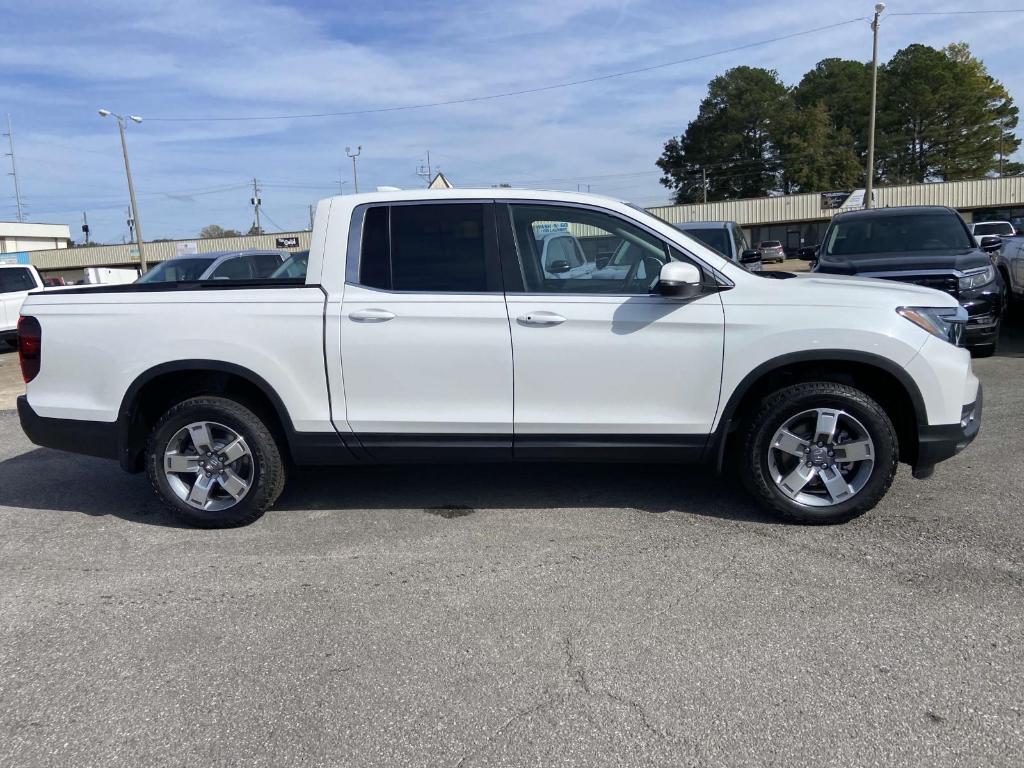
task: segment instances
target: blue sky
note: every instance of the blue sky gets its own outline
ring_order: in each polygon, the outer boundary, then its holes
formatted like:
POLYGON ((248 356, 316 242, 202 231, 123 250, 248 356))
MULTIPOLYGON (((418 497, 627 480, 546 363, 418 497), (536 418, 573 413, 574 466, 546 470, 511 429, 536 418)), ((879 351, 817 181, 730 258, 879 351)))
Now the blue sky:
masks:
MULTIPOLYGON (((308 204, 353 185, 344 146, 363 145, 358 174, 362 191, 378 185, 419 186, 415 170, 430 149, 432 160, 459 186, 497 184, 572 189, 581 187, 651 206, 668 200, 654 163, 666 138, 683 132, 713 76, 740 63, 776 69, 789 85, 824 57, 870 58, 870 33, 866 22, 651 72, 534 94, 426 109, 332 118, 263 121, 175 122, 157 119, 353 111, 451 100, 581 79, 696 56, 869 14, 873 2, 723 0, 718 3, 657 0, 434 0, 319 3, 296 0, 107 0, 100 2, 0 0, 0 18, 7 33, 0 54, 0 113, 12 114, 22 195, 30 220, 69 223, 77 237, 82 210, 88 211, 94 239, 121 242, 128 198, 115 123, 96 114, 100 107, 144 116, 143 124, 130 126, 128 138, 145 237, 193 237, 208 223, 245 230, 253 222, 246 182, 255 176, 262 180, 265 228, 299 229, 308 223, 308 204)), ((967 41, 1018 100, 1024 100, 1024 77, 1013 32, 1024 20, 1022 16, 895 17, 882 21, 882 60, 907 44, 967 41)), ((924 2, 890 2, 889 12, 992 9, 1011 6, 1010 2, 924 2)), ((0 180, 0 220, 14 219, 13 185, 6 174, 0 180)))

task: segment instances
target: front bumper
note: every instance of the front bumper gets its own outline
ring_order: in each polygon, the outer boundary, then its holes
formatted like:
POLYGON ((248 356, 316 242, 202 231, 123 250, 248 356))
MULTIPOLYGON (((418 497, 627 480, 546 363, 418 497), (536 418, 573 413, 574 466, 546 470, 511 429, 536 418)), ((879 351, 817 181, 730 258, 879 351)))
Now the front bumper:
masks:
POLYGON ((954 456, 967 447, 977 436, 980 430, 983 401, 982 388, 979 383, 976 401, 963 407, 961 421, 957 424, 918 427, 918 447, 917 458, 913 466, 913 477, 921 479, 930 476, 936 464, 954 456))
POLYGON ((55 418, 39 416, 28 402, 27 396, 23 395, 17 398, 17 407, 21 426, 30 441, 39 446, 103 458, 118 459, 118 427, 116 422, 100 422, 55 418))
POLYGON ((1001 277, 994 282, 982 288, 960 295, 959 300, 968 313, 968 320, 964 332, 964 344, 968 347, 991 344, 997 340, 1000 319, 1004 310, 1003 303, 1001 277))

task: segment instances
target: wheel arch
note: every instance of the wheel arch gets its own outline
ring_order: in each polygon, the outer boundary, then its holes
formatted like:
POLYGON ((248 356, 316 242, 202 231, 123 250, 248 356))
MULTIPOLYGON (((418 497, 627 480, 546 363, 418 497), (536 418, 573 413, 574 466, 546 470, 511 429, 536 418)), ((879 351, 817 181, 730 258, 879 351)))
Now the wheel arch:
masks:
POLYGON ((720 471, 730 437, 750 411, 766 395, 786 385, 815 380, 844 383, 856 386, 878 401, 892 419, 899 438, 901 461, 913 464, 917 454, 918 427, 927 423, 926 406, 919 388, 905 368, 887 358, 875 354, 853 350, 822 350, 789 353, 766 361, 749 372, 731 392, 721 412, 718 424, 705 451, 705 460, 713 460, 720 471))
POLYGON ((217 394, 233 396, 254 408, 268 421, 267 426, 278 441, 282 450, 290 450, 294 428, 286 407, 272 386, 256 373, 240 365, 218 360, 190 359, 159 364, 140 374, 127 389, 119 408, 117 423, 119 461, 123 469, 133 473, 142 471, 145 444, 150 428, 171 405, 200 394, 217 394))

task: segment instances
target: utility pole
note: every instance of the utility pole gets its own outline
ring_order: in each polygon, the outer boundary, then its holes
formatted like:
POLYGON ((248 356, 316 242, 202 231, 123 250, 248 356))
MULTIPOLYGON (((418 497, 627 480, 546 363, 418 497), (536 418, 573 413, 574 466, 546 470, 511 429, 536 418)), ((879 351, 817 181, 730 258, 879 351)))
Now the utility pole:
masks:
POLYGON ((84 245, 88 245, 90 236, 90 230, 87 219, 87 214, 83 210, 82 216, 83 222, 82 227, 82 231, 84 235, 84 245))
POLYGON ((430 151, 426 150, 426 165, 420 164, 416 170, 416 174, 425 180, 428 188, 433 177, 432 168, 430 158, 430 151))
POLYGON ((9 142, 9 153, 6 154, 10 157, 12 171, 8 174, 13 177, 17 210, 17 222, 24 222, 23 211, 16 165, 12 125, 10 113, 6 114, 7 124, 7 130, 6 135, 9 142))
MULTIPOLYGON (((581 183, 577 183, 577 189, 578 193, 583 191, 582 187, 585 186, 581 183)), ((584 185, 586 186, 586 192, 589 193, 591 192, 591 184, 587 183, 589 184, 584 185)))
POLYGON ((868 209, 872 209, 875 143, 876 109, 877 99, 878 40, 879 18, 885 8, 885 3, 879 1, 874 7, 875 12, 871 25, 873 36, 872 76, 869 125, 867 168, 864 207, 868 209))
POLYGON ((311 232, 314 226, 315 208, 314 204, 309 204, 309 228, 311 232))
POLYGON ((703 203, 706 204, 707 200, 708 185, 706 169, 702 167, 701 171, 702 173, 702 181, 703 203))
MULTIPOLYGON (((139 253, 140 272, 144 273, 148 270, 148 266, 145 254, 137 203, 126 145, 125 130, 125 117, 114 113, 106 109, 97 110, 101 117, 114 116, 117 121, 131 202, 130 227, 134 228, 135 238, 139 253)), ((143 118, 137 115, 129 115, 126 117, 137 124, 141 123, 143 118)))
POLYGON ((343 179, 344 171, 342 167, 339 167, 339 176, 337 180, 338 187, 339 191, 339 195, 344 195, 344 185, 348 183, 347 181, 343 179))
POLYGON ((260 213, 261 199, 260 195, 261 191, 257 180, 254 176, 253 181, 253 195, 251 198, 251 205, 253 206, 255 214, 255 222, 256 234, 262 234, 262 231, 260 223, 260 213))
POLYGON ((136 239, 135 231, 136 222, 132 214, 132 209, 130 206, 126 211, 127 221, 127 225, 129 229, 129 242, 136 239))
POLYGON ((348 157, 352 159, 353 175, 353 184, 355 193, 358 194, 359 190, 358 184, 357 165, 356 158, 361 154, 362 146, 358 145, 356 153, 352 153, 350 147, 346 146, 345 150, 348 157))

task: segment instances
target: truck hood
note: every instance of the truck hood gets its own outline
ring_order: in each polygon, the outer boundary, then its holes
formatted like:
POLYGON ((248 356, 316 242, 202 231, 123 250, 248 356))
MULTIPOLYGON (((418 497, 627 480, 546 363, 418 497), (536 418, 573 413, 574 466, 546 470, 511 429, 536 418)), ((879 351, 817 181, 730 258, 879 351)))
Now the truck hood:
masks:
POLYGON ((861 255, 831 256, 823 256, 815 269, 815 273, 844 274, 848 275, 887 271, 951 270, 963 271, 985 266, 991 263, 988 255, 978 249, 966 249, 951 251, 935 251, 910 253, 900 252, 861 255))
POLYGON ((780 281, 780 294, 785 294, 788 301, 798 300, 810 305, 818 306, 851 307, 863 306, 893 308, 901 306, 955 307, 960 306, 955 298, 944 292, 921 286, 888 280, 846 275, 816 273, 796 274, 795 279, 780 281))

